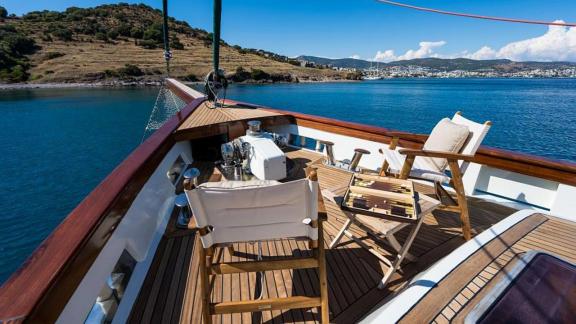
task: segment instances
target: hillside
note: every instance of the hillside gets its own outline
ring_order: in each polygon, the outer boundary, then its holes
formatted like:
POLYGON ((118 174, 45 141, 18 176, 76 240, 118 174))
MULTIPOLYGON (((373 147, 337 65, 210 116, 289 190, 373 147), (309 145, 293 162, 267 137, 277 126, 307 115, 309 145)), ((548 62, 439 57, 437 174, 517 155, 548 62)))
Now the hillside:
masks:
MULTIPOLYGON (((112 82, 116 80, 141 81, 162 79, 165 70, 162 45, 162 16, 160 11, 145 5, 116 4, 84 9, 72 7, 63 12, 48 11, 31 12, 20 17, 12 15, 0 19, 0 83, 17 82, 53 83, 64 82, 112 82)), ((223 42, 221 48, 221 66, 229 75, 239 71, 234 80, 255 79, 262 82, 273 81, 317 81, 346 78, 347 74, 327 69, 299 67, 299 62, 283 56, 261 50, 247 49, 237 46, 231 46, 223 42)), ((201 80, 211 69, 211 34, 201 29, 192 28, 185 22, 170 18, 169 26, 173 57, 171 64, 173 77, 191 80, 201 80)))
MULTIPOLYGON (((533 69, 554 69, 566 67, 576 67, 576 63, 568 62, 516 62, 504 59, 496 60, 476 60, 461 58, 451 59, 429 58, 416 59, 397 61, 386 63, 378 63, 379 68, 383 68, 397 66, 417 66, 442 71, 453 71, 457 70, 468 71, 473 71, 490 70, 502 72, 512 72, 533 69)), ((376 63, 364 60, 347 58, 341 59, 333 59, 311 56, 306 56, 302 55, 296 59, 315 63, 319 65, 327 65, 335 67, 348 68, 369 69, 371 66, 376 67, 376 63)))

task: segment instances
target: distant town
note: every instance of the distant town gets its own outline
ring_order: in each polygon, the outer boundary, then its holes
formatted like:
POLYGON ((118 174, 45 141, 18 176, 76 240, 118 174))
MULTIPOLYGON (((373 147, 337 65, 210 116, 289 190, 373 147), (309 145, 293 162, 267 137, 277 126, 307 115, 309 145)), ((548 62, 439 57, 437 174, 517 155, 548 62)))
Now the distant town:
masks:
POLYGON ((507 60, 479 61, 464 59, 427 59, 386 63, 373 62, 353 59, 327 59, 308 56, 297 57, 301 66, 357 73, 362 74, 362 79, 369 80, 396 78, 576 78, 576 67, 575 63, 561 62, 515 62, 507 60))
MULTIPOLYGON (((475 71, 456 70, 450 71, 442 71, 420 66, 393 66, 383 68, 365 69, 361 70, 364 79, 410 78, 475 78, 473 77, 482 78, 576 78, 576 68, 550 69, 537 69, 509 72, 491 70, 475 71)), ((335 67, 336 70, 348 70, 348 68, 339 68, 335 67)))

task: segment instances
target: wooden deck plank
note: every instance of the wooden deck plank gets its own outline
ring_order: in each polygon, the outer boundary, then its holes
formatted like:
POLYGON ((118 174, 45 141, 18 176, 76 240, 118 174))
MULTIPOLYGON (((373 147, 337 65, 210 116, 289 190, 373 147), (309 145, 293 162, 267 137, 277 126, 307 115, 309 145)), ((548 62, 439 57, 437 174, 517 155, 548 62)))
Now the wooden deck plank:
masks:
POLYGON ((224 108, 211 109, 213 103, 204 102, 181 124, 177 131, 177 132, 204 126, 234 121, 276 116, 281 115, 278 113, 260 109, 246 108, 235 106, 228 106, 224 108))
MULTIPOLYGON (((475 271, 464 275, 463 265, 452 271, 451 276, 457 276, 468 284, 459 291, 453 280, 444 279, 437 287, 441 288, 444 282, 449 283, 451 292, 441 292, 442 297, 438 295, 439 290, 435 289, 420 301, 418 308, 422 304, 426 304, 433 300, 437 301, 444 300, 443 307, 437 307, 437 316, 433 320, 437 322, 448 321, 454 323, 463 323, 467 314, 492 288, 506 276, 524 253, 531 250, 537 250, 552 253, 564 258, 570 262, 576 262, 576 250, 567 248, 573 239, 573 234, 576 230, 576 225, 557 218, 541 215, 533 215, 522 222, 539 218, 541 223, 532 228, 514 242, 507 242, 505 250, 501 253, 492 255, 493 261, 485 266, 476 267, 475 271), (551 231, 551 228, 561 228, 564 232, 551 231), (461 305, 456 310, 455 303, 461 305)), ((403 318, 404 323, 415 320, 426 320, 421 309, 414 309, 403 318)), ((508 233, 512 231, 518 231, 518 225, 498 237, 501 239, 508 233)), ((482 251, 491 249, 488 244, 482 251)), ((490 244, 495 244, 493 240, 490 244)))
MULTIPOLYGON (((417 261, 403 264, 402 271, 394 277, 389 287, 383 290, 377 289, 377 284, 387 267, 355 242, 345 239, 333 250, 326 250, 327 257, 330 311, 332 320, 344 323, 355 321, 390 294, 400 289, 416 274, 462 244, 459 220, 456 214, 444 212, 437 212, 425 218, 423 227, 414 244, 413 253, 420 257, 417 261)), ((198 280, 198 253, 199 241, 197 237, 183 235, 167 229, 166 235, 160 243, 147 277, 135 304, 130 319, 130 323, 145 322, 157 319, 162 322, 201 323, 201 309, 198 280), (184 273, 173 274, 178 269, 184 269, 184 273)), ((314 296, 318 294, 318 276, 315 269, 267 271, 264 297, 305 296, 314 296)), ((279 310, 258 313, 245 313, 229 315, 218 315, 213 317, 215 323, 291 322, 298 323, 310 323, 319 321, 317 309, 285 311, 279 310)), ((213 301, 247 300, 255 298, 256 273, 218 275, 213 286, 213 301)), ((477 229, 488 227, 512 213, 512 209, 472 200, 470 204, 472 226, 477 229)), ((265 257, 282 255, 306 256, 309 252, 305 243, 292 240, 264 242, 264 253, 265 257)), ((321 188, 335 188, 345 186, 349 181, 350 173, 332 168, 320 167, 318 173, 321 188)), ((326 202, 328 217, 325 227, 326 247, 347 218, 334 203, 326 202)), ((226 251, 216 253, 228 261, 240 261, 257 254, 257 244, 241 243, 234 246, 236 253, 231 258, 226 251)), ((293 150, 287 155, 303 166, 318 162, 323 157, 314 151, 304 150, 293 150)), ((388 248, 356 226, 352 226, 351 230, 369 244, 385 255, 391 254, 388 248)), ((466 290, 467 296, 476 293, 481 287, 469 286, 466 290)), ((206 117, 213 110, 205 110, 197 122, 204 122, 206 117)), ((406 238, 407 231, 400 231, 397 236, 401 242, 406 238)), ((203 168, 203 179, 207 179, 211 168, 203 168)), ((537 235, 530 240, 540 239, 537 235)), ((555 228, 546 227, 549 232, 555 228)))

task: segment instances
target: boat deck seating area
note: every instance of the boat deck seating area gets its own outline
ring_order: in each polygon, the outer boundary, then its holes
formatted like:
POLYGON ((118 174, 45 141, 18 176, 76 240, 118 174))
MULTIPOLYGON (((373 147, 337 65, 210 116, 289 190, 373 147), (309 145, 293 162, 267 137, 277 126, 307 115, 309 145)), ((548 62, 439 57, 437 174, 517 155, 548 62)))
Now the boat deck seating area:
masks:
MULTIPOLYGON (((436 211, 425 217, 424 223, 413 244, 410 252, 418 258, 414 261, 405 261, 384 290, 376 288, 387 267, 372 254, 353 241, 346 238, 336 247, 328 250, 328 246, 347 218, 333 202, 325 201, 328 214, 324 229, 328 274, 330 317, 332 322, 349 323, 358 320, 374 307, 399 290, 417 274, 464 243, 462 236, 458 214, 445 211, 436 211)), ((175 229, 173 217, 157 250, 152 264, 129 318, 131 323, 201 323, 201 316, 198 272, 199 238, 189 231, 175 229)), ((265 298, 281 297, 299 295, 318 296, 317 273, 314 269, 266 271, 263 279, 256 273, 231 274, 215 276, 211 285, 213 302, 254 299, 261 295, 265 298)), ((322 155, 313 151, 298 149, 289 149, 285 154, 297 164, 298 172, 291 173, 292 179, 304 177, 304 167, 317 164, 320 188, 343 188, 350 180, 350 173, 321 165, 322 155)), ((287 311, 269 311, 212 316, 215 323, 287 323, 318 322, 319 318, 316 309, 298 309, 287 311)), ((515 209, 476 199, 469 199, 470 213, 473 233, 479 233, 513 213, 515 209)), ((307 256, 308 251, 306 243, 292 240, 263 242, 263 259, 270 259, 288 255, 307 256)), ((234 244, 234 254, 230 255, 226 249, 216 251, 215 261, 239 261, 256 258, 258 247, 256 243, 234 244)), ((395 251, 353 224, 351 231, 365 243, 385 256, 392 256, 395 251)), ((208 181, 214 174, 213 162, 195 162, 202 172, 201 181, 208 181)), ((403 243, 410 229, 406 228, 397 233, 398 240, 403 243)), ((417 190, 424 193, 432 193, 432 188, 418 185, 417 190)))

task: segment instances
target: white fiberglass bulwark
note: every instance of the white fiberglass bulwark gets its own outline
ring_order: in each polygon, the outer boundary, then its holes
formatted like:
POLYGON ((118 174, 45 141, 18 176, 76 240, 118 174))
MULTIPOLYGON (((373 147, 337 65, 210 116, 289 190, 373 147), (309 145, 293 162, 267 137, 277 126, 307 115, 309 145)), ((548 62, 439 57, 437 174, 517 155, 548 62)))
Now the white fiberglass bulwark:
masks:
POLYGON ((384 305, 378 308, 361 321, 361 323, 393 323, 397 322, 407 313, 439 283, 444 278, 453 270, 473 254, 487 244, 492 240, 521 221, 537 212, 533 210, 523 210, 515 213, 489 228, 452 252, 439 261, 427 270, 421 273, 415 277, 404 291, 384 305))

